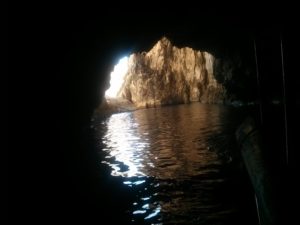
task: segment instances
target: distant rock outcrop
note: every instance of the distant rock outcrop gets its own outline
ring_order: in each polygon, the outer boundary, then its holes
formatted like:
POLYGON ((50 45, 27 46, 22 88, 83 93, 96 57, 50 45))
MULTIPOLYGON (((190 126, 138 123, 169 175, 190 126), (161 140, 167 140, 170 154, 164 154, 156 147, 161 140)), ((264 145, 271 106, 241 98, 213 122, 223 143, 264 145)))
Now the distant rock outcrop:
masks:
POLYGON ((168 38, 162 37, 149 52, 137 53, 130 55, 128 63, 128 71, 124 78, 124 82, 118 93, 118 97, 124 98, 131 102, 137 107, 150 107, 173 104, 187 103, 197 101, 204 103, 223 103, 226 98, 226 91, 223 85, 216 80, 214 76, 214 56, 206 52, 197 51, 187 47, 181 48, 172 45, 168 38))

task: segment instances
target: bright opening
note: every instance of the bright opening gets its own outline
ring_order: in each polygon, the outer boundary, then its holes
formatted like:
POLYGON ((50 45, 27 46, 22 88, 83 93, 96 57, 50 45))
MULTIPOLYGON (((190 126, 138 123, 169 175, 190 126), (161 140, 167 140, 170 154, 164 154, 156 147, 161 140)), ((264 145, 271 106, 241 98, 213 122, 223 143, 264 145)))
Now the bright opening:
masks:
POLYGON ((114 69, 111 73, 110 85, 109 89, 105 92, 105 96, 108 97, 112 98, 116 98, 118 93, 124 82, 124 77, 128 70, 128 57, 126 56, 119 60, 118 64, 114 67, 114 69))

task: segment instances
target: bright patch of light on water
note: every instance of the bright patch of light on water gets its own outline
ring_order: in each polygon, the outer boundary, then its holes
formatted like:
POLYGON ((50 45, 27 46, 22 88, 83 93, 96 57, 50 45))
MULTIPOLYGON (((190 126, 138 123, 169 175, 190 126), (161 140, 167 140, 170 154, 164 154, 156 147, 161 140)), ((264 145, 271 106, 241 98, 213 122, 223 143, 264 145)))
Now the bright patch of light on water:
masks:
MULTIPOLYGON (((116 162, 121 162, 119 163, 107 163, 112 169, 111 173, 113 176, 132 177, 142 177, 146 175, 140 169, 144 167, 142 155, 144 154, 144 150, 148 148, 149 144, 146 140, 142 140, 137 131, 138 126, 133 120, 131 113, 119 113, 111 116, 107 122, 108 128, 107 132, 104 138, 106 145, 110 146, 109 152, 109 156, 106 157, 107 159, 114 158, 116 162)), ((146 182, 143 180, 130 183, 123 183, 129 185, 138 185, 144 182, 146 182)))
POLYGON ((137 210, 132 213, 134 214, 142 214, 146 213, 146 210, 137 210))
POLYGON ((149 219, 153 217, 154 217, 160 213, 161 209, 161 208, 162 207, 158 206, 153 213, 149 214, 148 216, 143 219, 147 220, 145 219, 149 219))

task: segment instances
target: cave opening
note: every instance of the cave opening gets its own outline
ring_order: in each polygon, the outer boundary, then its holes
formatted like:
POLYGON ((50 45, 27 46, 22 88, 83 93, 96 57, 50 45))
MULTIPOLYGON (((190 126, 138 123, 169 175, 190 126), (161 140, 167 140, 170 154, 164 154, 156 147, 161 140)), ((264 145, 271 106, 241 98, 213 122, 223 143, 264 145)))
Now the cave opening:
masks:
POLYGON ((104 95, 103 102, 100 108, 117 112, 145 108, 157 107, 169 105, 186 104, 193 102, 197 102, 214 104, 225 103, 231 104, 230 99, 233 95, 226 89, 224 80, 229 81, 232 76, 232 71, 235 64, 229 60, 221 60, 210 53, 203 50, 194 49, 188 46, 178 47, 170 40, 163 35, 152 47, 149 51, 135 52, 119 60, 118 64, 114 66, 114 70, 110 75, 110 80, 104 95))
MULTIPOLYGON (((111 175, 116 182, 120 182, 120 186, 126 189, 126 196, 135 196, 127 200, 132 204, 127 210, 130 219, 133 224, 174 223, 181 219, 186 222, 210 224, 217 220, 222 224, 237 224, 241 223, 258 224, 252 189, 244 170, 239 169, 240 160, 236 144, 233 140, 235 129, 243 121, 245 114, 244 109, 233 107, 229 104, 236 100, 226 88, 238 73, 243 73, 243 68, 235 69, 241 65, 230 58, 220 59, 206 51, 194 49, 189 47, 178 47, 167 38, 163 37, 147 52, 136 52, 119 60, 110 75, 110 84, 104 95, 104 100, 97 113, 109 114, 97 126, 101 148, 101 163, 108 167, 111 175), (244 216, 250 219, 244 222, 244 216), (209 207, 210 211, 202 210, 209 207)), ((248 75, 250 71, 244 71, 244 75, 248 75)))
MULTIPOLYGON (((264 193, 272 195, 270 205, 289 210, 289 201, 293 196, 294 184, 288 179, 296 176, 294 168, 296 164, 295 149, 299 146, 297 136, 293 129, 297 127, 298 116, 293 107, 299 105, 296 70, 297 65, 294 61, 296 41, 290 41, 295 28, 291 13, 286 16, 282 7, 278 10, 266 10, 256 5, 247 13, 248 6, 237 10, 234 6, 227 10, 214 6, 208 9, 200 2, 200 7, 187 3, 185 8, 182 4, 167 4, 165 10, 161 4, 138 4, 142 7, 136 11, 137 4, 130 9, 101 7, 84 7, 80 4, 69 6, 56 7, 55 18, 49 14, 30 16, 30 21, 17 20, 27 34, 15 43, 21 46, 29 47, 30 51, 22 51, 25 59, 31 59, 33 54, 39 69, 30 70, 30 77, 21 71, 23 77, 39 89, 27 98, 17 95, 13 104, 19 106, 21 100, 25 99, 25 107, 18 107, 17 113, 23 118, 21 113, 33 109, 32 116, 39 126, 29 126, 42 137, 33 139, 38 149, 38 154, 23 151, 33 163, 23 160, 31 168, 29 180, 26 172, 12 178, 18 182, 25 174, 26 186, 15 194, 30 198, 32 207, 19 207, 28 220, 32 217, 35 222, 49 218, 72 222, 92 223, 121 224, 256 224, 251 215, 254 187, 249 183, 245 185, 252 193, 241 187, 248 175, 242 164, 241 149, 234 149, 229 141, 236 140, 233 127, 229 129, 230 136, 220 127, 239 122, 242 107, 247 111, 245 114, 258 117, 258 127, 263 133, 264 149, 267 162, 260 164, 272 169, 271 177, 274 181, 264 193), (109 76, 118 57, 133 51, 143 58, 142 51, 150 50, 162 35, 169 36, 173 47, 165 50, 161 56, 168 56, 175 45, 183 49, 187 47, 208 52, 214 56, 213 71, 217 82, 225 86, 226 94, 231 95, 220 100, 220 104, 213 104, 214 100, 223 96, 213 88, 213 82, 185 82, 186 69, 175 79, 173 68, 169 70, 166 63, 161 64, 165 73, 155 73, 149 65, 143 74, 145 85, 131 84, 123 93, 129 101, 147 109, 132 111, 119 107, 108 112, 99 110, 100 120, 91 120, 93 111, 104 98, 109 87, 109 76), (222 181, 222 175, 228 171, 238 172, 239 177, 222 181), (223 103, 230 103, 240 99, 241 107, 225 107, 223 103), (282 84, 281 63, 285 62, 285 84, 282 84), (232 149, 240 159, 230 158, 225 152, 232 149), (251 110, 261 102, 261 114, 257 116, 257 110, 251 110), (30 108, 29 103, 36 97, 42 98, 30 108), (286 86, 286 98, 282 98, 281 89, 286 86), (283 56, 280 55, 280 37, 282 37, 283 56), (255 63, 253 38, 256 45, 257 58, 255 63), (279 99, 276 106, 269 105, 273 99, 279 99), (289 159, 289 169, 285 170, 285 159, 289 159), (115 16, 122 18, 122 23, 113 20, 115 16), (36 81, 32 82, 32 72, 36 73, 36 81), (140 98, 136 93, 143 93, 146 98, 140 98), (173 5, 180 6, 178 11, 172 9, 173 5), (56 135, 62 140, 56 145, 56 135), (49 125, 55 125, 55 129, 50 131, 49 125), (224 160, 226 168, 218 164, 224 160), (239 113, 232 115, 229 108, 239 113), (99 132, 94 143, 94 132, 99 132), (285 157, 285 148, 291 150, 285 157), (222 160, 205 160, 218 157, 222 160), (110 176, 114 170, 117 176, 110 176), (101 162, 106 161, 111 168, 101 162), (257 79, 261 87, 257 88, 257 79), (245 105, 251 101, 254 105, 245 105), (44 62, 51 62, 48 67, 44 62), (179 89, 173 88, 178 84, 179 89)), ((285 218, 281 224, 286 224, 291 215, 276 211, 273 215, 285 218)), ((189 64, 183 61, 176 65, 189 68, 189 64)), ((253 175, 262 176, 264 171, 257 170, 253 175)), ((118 92, 114 91, 106 96, 116 96, 118 92)), ((255 134, 255 130, 241 140, 255 134)), ((31 65, 26 63, 21 70, 31 65)), ((157 61, 150 61, 154 67, 157 61)), ((210 60, 202 60, 203 65, 210 60)), ((12 90, 18 89, 13 85, 12 90)))
POLYGON ((122 58, 121 58, 117 64, 115 65, 113 70, 110 74, 110 82, 109 90, 108 88, 105 92, 105 97, 108 98, 116 98, 120 89, 124 82, 124 78, 127 72, 128 68, 128 57, 126 56, 122 58))
MULTIPOLYGON (((261 54, 261 43, 254 42, 254 47, 258 47, 258 56, 251 43, 246 44, 240 52, 228 54, 212 54, 207 51, 184 47, 178 47, 167 38, 163 37, 147 52, 136 52, 120 60, 111 74, 109 87, 104 94, 105 98, 97 113, 108 115, 97 128, 102 131, 100 135, 102 150, 102 163, 110 166, 110 174, 131 190, 128 195, 136 194, 132 200, 133 206, 129 211, 133 224, 148 224, 149 218, 158 223, 162 221, 168 223, 177 222, 179 214, 192 224, 198 224, 197 215, 203 213, 204 220, 220 221, 220 224, 258 224, 260 220, 279 220, 266 211, 277 211, 280 207, 270 205, 260 208, 264 201, 268 201, 275 196, 261 193, 261 187, 255 179, 259 179, 259 173, 250 173, 254 167, 264 174, 267 170, 259 165, 265 165, 273 170, 273 174, 281 174, 280 168, 285 168, 283 148, 271 153, 268 148, 263 149, 260 139, 264 132, 270 133, 270 124, 274 125, 277 118, 282 118, 281 103, 271 105, 269 100, 276 97, 271 90, 280 87, 280 66, 274 67, 261 57, 271 57, 274 53, 261 54), (277 71, 276 82, 271 88, 266 89, 266 77, 260 77, 258 71, 263 72, 271 69, 277 71), (264 119, 265 130, 258 131, 258 126, 262 121, 262 113, 268 114, 264 119), (240 142, 245 142, 244 135, 250 131, 246 137, 253 147, 243 146, 240 142), (263 154, 268 155, 269 161, 264 161, 263 154), (248 153, 254 149, 260 149, 255 153, 248 153), (203 194, 207 197, 206 201, 201 200, 203 194), (225 217, 219 216, 226 212, 230 212, 225 217), (265 67, 258 66, 263 61, 265 67), (253 120, 245 119, 250 115, 253 120), (184 188, 191 185, 189 191, 184 188), (160 198, 168 195, 168 199, 160 198), (209 212, 202 209, 210 208, 209 212), (272 119, 269 113, 272 109, 272 119), (243 218, 250 218, 246 222, 243 218), (184 207, 180 205, 184 201, 184 207)), ((275 177, 266 177, 264 185, 274 186, 275 177)), ((264 136, 266 143, 276 149, 275 143, 264 136)), ((278 130, 284 131, 284 123, 277 124, 278 130)), ((273 132, 273 136, 282 137, 284 132, 273 132)), ((273 57, 276 62, 279 55, 277 51, 273 57)))

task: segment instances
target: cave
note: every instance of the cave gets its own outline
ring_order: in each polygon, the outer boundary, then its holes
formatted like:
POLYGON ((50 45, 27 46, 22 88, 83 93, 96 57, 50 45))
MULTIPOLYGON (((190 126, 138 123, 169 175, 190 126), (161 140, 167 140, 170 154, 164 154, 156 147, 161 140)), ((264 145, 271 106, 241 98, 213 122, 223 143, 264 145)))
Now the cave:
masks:
MULTIPOLYGON (((191 6, 184 10, 165 10, 157 8, 154 13, 143 8, 139 11, 113 8, 113 12, 123 19, 122 23, 107 23, 108 17, 98 8, 85 10, 79 5, 70 8, 69 4, 65 9, 55 10, 57 17, 49 22, 52 33, 39 40, 33 39, 25 45, 32 47, 29 43, 35 42, 39 46, 49 45, 44 50, 45 58, 35 53, 36 62, 47 61, 55 64, 48 76, 42 76, 44 80, 38 93, 43 93, 42 97, 49 96, 50 100, 57 96, 55 107, 49 107, 49 102, 42 98, 43 112, 50 112, 55 127, 50 134, 59 134, 59 141, 50 147, 41 137, 36 155, 30 159, 32 169, 31 178, 21 195, 23 214, 37 224, 48 219, 57 222, 92 224, 96 223, 113 224, 134 224, 169 223, 174 216, 176 222, 183 224, 237 224, 246 223, 254 225, 259 223, 254 194, 255 188, 240 153, 242 146, 237 145, 232 158, 220 153, 220 157, 227 163, 235 162, 233 169, 239 175, 226 184, 221 182, 218 190, 211 191, 209 186, 202 186, 208 190, 203 192, 196 188, 201 179, 185 182, 181 168, 185 168, 187 175, 194 171, 188 162, 197 162, 198 158, 192 148, 196 145, 205 148, 205 153, 210 154, 214 148, 227 147, 237 140, 235 133, 244 121, 257 126, 263 141, 264 153, 274 183, 267 189, 271 196, 278 195, 270 200, 278 212, 275 223, 282 224, 289 218, 288 201, 284 193, 292 193, 288 178, 289 172, 288 167, 295 166, 296 139, 292 129, 297 118, 292 115, 293 107, 299 103, 299 97, 292 86, 297 82, 291 59, 292 48, 286 23, 280 16, 281 10, 269 12, 267 18, 265 10, 258 13, 191 6), (152 94, 145 100, 133 95, 134 90, 127 89, 120 92, 130 104, 130 109, 126 108, 122 113, 119 107, 105 113, 102 109, 106 107, 105 92, 110 88, 110 75, 121 58, 126 57, 133 60, 142 59, 161 40, 167 41, 178 49, 188 49, 213 56, 213 81, 209 75, 209 71, 204 72, 207 76, 201 84, 185 85, 180 94, 175 90, 172 95, 164 96, 160 93, 152 98, 152 94), (141 119, 143 110, 148 114, 140 121, 154 121, 159 110, 172 118, 168 123, 163 120, 156 124, 165 127, 175 126, 174 134, 166 131, 165 136, 169 138, 205 130, 204 123, 213 128, 218 126, 219 122, 215 115, 227 115, 238 124, 230 130, 230 137, 224 139, 221 134, 206 140, 213 145, 200 145, 197 139, 187 142, 188 139, 159 142, 158 146, 182 146, 187 151, 172 155, 172 160, 180 162, 179 166, 166 162, 161 162, 163 166, 172 168, 169 173, 166 169, 148 172, 144 169, 155 165, 148 161, 152 156, 137 151, 133 153, 142 157, 148 157, 147 166, 128 163, 128 155, 121 155, 114 169, 107 153, 102 151, 111 140, 98 140, 100 131, 102 137, 113 131, 109 128, 101 129, 96 125, 99 121, 126 129, 131 128, 135 131, 124 136, 115 136, 112 143, 124 147, 132 146, 127 140, 135 141, 147 136, 150 130, 158 129, 155 122, 144 123, 149 129, 137 125, 130 115, 136 115, 135 119, 141 119), (193 204, 198 200, 205 201, 206 193, 217 202, 214 209, 223 207, 221 203, 229 204, 238 202, 242 207, 234 211, 215 211, 210 208, 195 207, 200 211, 193 211, 193 204), (185 107, 189 107, 185 118, 191 119, 196 118, 192 128, 181 129, 182 116, 179 112, 185 107), (157 216, 172 208, 172 203, 178 211, 173 214, 167 214, 163 221, 156 221, 157 216), (203 118, 197 118, 198 104, 207 109, 203 118), (142 194, 153 191, 151 198, 147 195, 139 196, 141 202, 134 201, 136 194, 133 189, 142 194), (127 172, 143 177, 146 173, 147 179, 121 179, 129 177, 127 172), (237 117, 227 113, 226 106, 237 111, 237 117), (53 83, 60 85, 56 90, 50 81, 54 74, 58 76, 53 83), (200 85, 216 83, 214 90, 200 85), (190 200, 185 206, 182 197, 185 193, 190 200), (162 204, 150 202, 160 196, 162 204), (158 184, 154 176, 166 181, 158 184), (208 216, 213 214, 218 215, 220 220, 208 216), (32 202, 33 207, 26 207, 26 202, 32 202), (49 151, 41 151, 41 146, 49 149, 49 151), (154 192, 161 187, 165 192, 154 192), (285 82, 283 82, 282 70, 285 74, 285 82), (234 191, 231 187, 243 187, 234 191), (175 176, 180 177, 168 183, 175 176), (254 120, 245 120, 249 116, 254 120), (50 91, 43 90, 47 86, 50 91), (53 154, 53 160, 48 158, 53 154), (181 191, 175 189, 180 186, 181 191), (170 197, 168 193, 175 194, 170 197)), ((146 140, 135 145, 137 150, 148 149, 149 144, 146 140)), ((40 70, 36 76, 39 80, 46 67, 38 62, 40 70)), ((219 165, 206 165, 213 170, 219 165)), ((172 86, 162 86, 159 91, 166 87, 173 90, 172 86)), ((40 137, 46 133, 38 130, 40 137)), ((217 182, 219 177, 215 174, 213 178, 217 182)), ((209 183, 209 177, 201 180, 209 183)), ((200 171, 195 177, 203 176, 200 171)), ((180 84, 187 81, 181 78, 180 84)), ((39 29, 34 29, 36 35, 39 29)))
MULTIPOLYGON (((178 47, 163 35, 150 49, 131 53, 119 60, 108 78, 98 106, 93 117, 92 126, 100 143, 101 161, 110 172, 112 177, 120 178, 124 185, 133 189, 137 197, 131 200, 134 206, 129 209, 132 224, 146 224, 154 222, 175 223, 180 220, 184 223, 199 224, 213 224, 215 220, 225 224, 233 224, 246 223, 243 218, 247 217, 248 224, 276 224, 283 219, 279 214, 279 205, 274 203, 275 199, 282 190, 282 186, 276 176, 281 177, 288 159, 286 147, 271 153, 262 143, 267 143, 274 148, 274 141, 267 140, 261 141, 264 132, 271 131, 258 128, 260 123, 272 123, 279 118, 283 119, 282 109, 285 99, 277 92, 268 92, 263 101, 260 81, 258 63, 257 40, 250 42, 234 53, 220 53, 215 56, 206 51, 194 49, 186 46, 178 47), (224 196, 232 196, 224 201, 218 202, 226 208, 220 209, 201 201, 201 195, 205 193, 212 202, 215 194, 211 194, 210 188, 217 192, 221 189, 226 194, 218 197, 224 200, 224 196), (229 211, 234 209, 227 205, 228 201, 241 210, 237 214, 233 213, 229 216, 208 218, 214 214, 223 214, 222 210, 229 211), (183 185, 191 185, 201 189, 189 196, 189 191, 182 191, 183 185), (213 185, 209 186, 192 184, 197 181, 204 182, 208 176, 213 185), (200 218, 196 215, 203 213, 201 209, 209 206, 210 212, 200 218), (273 110, 274 117, 264 118, 265 110, 273 110), (169 195, 170 200, 163 200, 155 196, 169 195), (175 190, 166 191, 167 185, 176 186, 175 190), (220 176, 222 169, 227 170, 228 175, 220 176), (207 172, 211 170, 220 171, 216 173, 207 172), (237 140, 231 141, 235 135, 237 140), (207 189, 202 193, 201 188, 207 189), (193 211, 189 205, 193 204, 193 211), (181 182, 189 184, 177 184, 181 182)), ((286 128, 282 120, 278 127, 281 131, 272 133, 278 137, 284 135, 282 132, 286 128)), ((279 80, 282 75, 277 70, 274 85, 277 89, 281 84, 279 80)), ((282 52, 277 51, 277 61, 282 52)), ((277 144, 284 145, 282 138, 277 144)))
MULTIPOLYGON (((89 112, 97 112, 91 123, 91 136, 96 134, 97 144, 103 151, 96 147, 93 151, 93 157, 87 156, 87 173, 93 173, 90 178, 81 177, 86 183, 83 187, 85 191, 96 184, 99 190, 94 190, 90 197, 94 198, 91 208, 105 210, 102 216, 113 224, 122 222, 135 224, 172 223, 183 220, 182 224, 189 223, 195 224, 200 223, 214 224, 214 220, 224 224, 258 224, 260 220, 264 223, 276 223, 282 218, 277 211, 284 211, 277 203, 270 208, 264 205, 265 215, 257 214, 257 202, 263 201, 261 196, 267 196, 267 206, 284 198, 278 194, 274 200, 271 193, 281 193, 283 186, 278 184, 283 180, 286 162, 285 148, 279 148, 271 153, 269 149, 284 145, 284 138, 279 138, 275 145, 273 137, 284 137, 284 123, 281 110, 274 110, 272 102, 277 101, 282 105, 282 81, 280 38, 272 28, 264 33, 267 37, 255 38, 237 25, 225 31, 219 24, 217 31, 207 26, 199 31, 195 28, 181 28, 172 22, 173 27, 156 31, 143 29, 143 35, 139 36, 133 31, 132 36, 126 35, 124 41, 122 35, 117 35, 115 40, 106 42, 106 60, 102 62, 101 71, 93 71, 95 90, 93 96, 98 98, 89 112), (249 175, 238 147, 230 142, 247 115, 252 117, 257 125, 263 112, 264 128, 260 131, 269 138, 275 120, 278 128, 273 130, 272 139, 265 138, 265 143, 271 147, 264 151, 268 165, 277 179, 271 184, 272 188, 266 192, 271 194, 262 194, 258 191, 255 199, 255 180, 249 175), (231 180, 227 182, 214 183, 215 186, 202 185, 207 191, 196 191, 192 188, 202 188, 193 182, 203 182, 207 179, 201 172, 217 169, 220 157, 226 165, 230 165, 226 176, 217 178, 219 173, 206 172, 214 181, 231 180), (227 136, 220 130, 211 137, 192 135, 205 129, 204 125, 211 127, 221 126, 221 116, 232 134, 227 136), (118 79, 118 84, 113 84, 109 78, 122 69, 126 71, 118 79), (223 206, 212 206, 201 201, 201 194, 223 206), (210 161, 203 160, 194 149, 201 149, 210 161), (240 210, 225 216, 226 209, 234 211, 234 207, 228 206, 229 202, 240 210), (272 73, 272 86, 268 84, 266 73, 272 73), (207 214, 201 214, 201 207, 211 207, 207 214), (232 107, 238 114, 230 114, 225 107, 232 107), (230 149, 228 154, 225 150, 217 153, 218 157, 211 153, 226 148, 230 149), (234 128, 229 128, 230 121, 235 121, 234 128), (120 217, 114 218, 108 215, 112 212, 120 217), (182 191, 191 184, 191 190, 182 191), (194 124, 190 127, 183 127, 187 123, 194 124), (168 200, 156 196, 169 196, 168 200), (223 215, 212 218, 208 215, 223 215), (114 93, 110 92, 110 87, 114 88, 114 93), (271 109, 273 116, 268 116, 271 109), (214 191, 208 191, 211 186, 214 191), (200 31, 207 30, 206 34, 200 31)), ((78 173, 82 173, 82 167, 77 166, 78 173)), ((86 90, 91 87, 86 83, 86 90)), ((93 139, 88 141, 93 145, 93 139)))
POLYGON ((105 93, 100 110, 123 111, 136 109, 178 104, 185 104, 193 102, 198 102, 212 104, 250 104, 257 100, 257 81, 253 67, 254 61, 246 62, 240 55, 236 54, 232 56, 227 55, 216 57, 208 52, 197 50, 187 47, 178 48, 166 37, 161 37, 149 51, 135 52, 121 59, 110 74, 109 86, 105 93))

